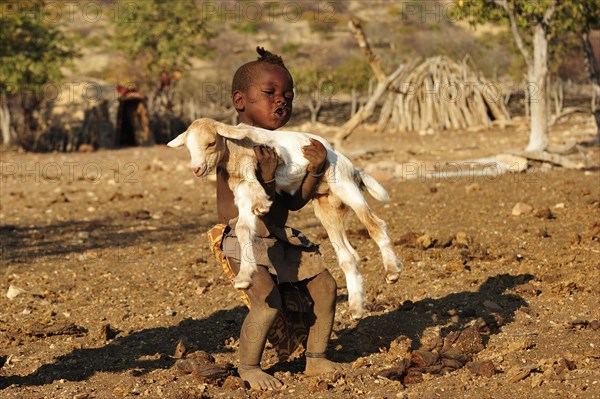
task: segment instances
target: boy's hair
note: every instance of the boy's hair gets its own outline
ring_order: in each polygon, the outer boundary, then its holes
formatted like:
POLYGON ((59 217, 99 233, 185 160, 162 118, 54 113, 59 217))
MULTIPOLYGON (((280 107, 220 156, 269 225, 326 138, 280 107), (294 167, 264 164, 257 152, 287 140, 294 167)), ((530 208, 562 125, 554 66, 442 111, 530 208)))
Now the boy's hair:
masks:
POLYGON ((232 93, 246 90, 250 82, 251 82, 255 79, 257 70, 260 65, 269 64, 278 66, 284 69, 289 75, 289 71, 285 65, 281 57, 266 50, 262 47, 257 47, 256 50, 259 55, 258 59, 244 64, 238 68, 234 75, 232 83, 232 93))

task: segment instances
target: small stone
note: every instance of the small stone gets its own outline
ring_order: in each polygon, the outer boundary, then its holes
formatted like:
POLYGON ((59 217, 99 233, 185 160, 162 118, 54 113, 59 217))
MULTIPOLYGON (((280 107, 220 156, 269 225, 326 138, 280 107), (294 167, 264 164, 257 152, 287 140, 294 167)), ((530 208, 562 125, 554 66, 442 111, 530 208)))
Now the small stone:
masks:
POLYGON ((445 268, 446 273, 451 274, 458 273, 462 272, 466 270, 464 263, 465 262, 459 261, 453 261, 449 263, 448 263, 445 268))
POLYGON ((102 341, 108 341, 116 337, 117 333, 117 331, 116 331, 111 328, 110 324, 103 324, 100 330, 99 339, 102 341))
POLYGON ((484 300, 483 305, 490 310, 500 312, 504 311, 503 310, 503 308, 499 305, 493 301, 489 300, 484 300))
POLYGON ((539 218, 544 219, 550 220, 551 219, 555 219, 555 216, 547 206, 536 211, 535 216, 539 218))
POLYGON ((9 300, 13 300, 15 298, 19 295, 27 292, 26 290, 13 285, 10 285, 7 291, 6 296, 9 300))
POLYGON ((495 374, 495 366, 491 360, 484 360, 482 361, 477 361, 467 362, 466 366, 472 373, 490 378, 495 374))
POLYGON ((529 375, 531 371, 528 369, 524 370, 521 370, 512 375, 508 378, 508 382, 514 383, 519 381, 525 378, 529 375))
POLYGON ((469 246, 468 245, 474 240, 467 233, 463 232, 458 232, 455 237, 453 241, 454 244, 460 244, 469 246))
POLYGON ((183 357, 186 354, 187 350, 187 349, 183 340, 184 339, 180 339, 177 344, 173 357, 179 359, 183 357))
POLYGON ((466 192, 469 193, 480 191, 480 185, 477 183, 473 183, 468 185, 465 187, 466 192))
POLYGON ((223 383, 222 387, 221 388, 225 390, 234 390, 243 389, 245 386, 244 382, 240 377, 232 376, 228 376, 223 383))
POLYGON ((529 205, 525 203, 519 202, 513 207, 512 211, 512 215, 514 216, 518 216, 528 214, 532 212, 533 208, 529 205))
POLYGON ((424 250, 431 248, 437 241, 437 240, 430 235, 428 234, 424 234, 416 239, 416 246, 424 250))
POLYGON ((397 239, 394 243, 394 245, 399 245, 407 247, 415 247, 416 245, 417 240, 421 235, 421 234, 414 232, 408 232, 397 239))
POLYGON ((113 391, 116 396, 123 397, 128 396, 130 391, 129 390, 129 389, 122 387, 115 387, 113 391))
POLYGON ((151 215, 149 211, 141 209, 143 210, 137 210, 135 217, 142 220, 149 219, 151 218, 151 215))
POLYGON ((308 385, 308 391, 312 393, 319 392, 324 392, 328 390, 329 390, 329 384, 318 377, 314 377, 309 380, 308 385))

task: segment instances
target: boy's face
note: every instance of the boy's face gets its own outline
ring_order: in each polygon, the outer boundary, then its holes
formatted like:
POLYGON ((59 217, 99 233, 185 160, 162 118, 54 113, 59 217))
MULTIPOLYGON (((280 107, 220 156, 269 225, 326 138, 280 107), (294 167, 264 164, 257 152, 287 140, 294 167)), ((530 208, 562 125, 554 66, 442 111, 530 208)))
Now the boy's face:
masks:
POLYGON ((292 112, 292 102, 294 97, 293 88, 293 82, 289 73, 284 69, 278 66, 266 64, 257 68, 255 81, 251 82, 246 90, 233 92, 233 103, 240 117, 240 121, 246 124, 272 130, 278 129, 286 124, 290 119, 292 112))

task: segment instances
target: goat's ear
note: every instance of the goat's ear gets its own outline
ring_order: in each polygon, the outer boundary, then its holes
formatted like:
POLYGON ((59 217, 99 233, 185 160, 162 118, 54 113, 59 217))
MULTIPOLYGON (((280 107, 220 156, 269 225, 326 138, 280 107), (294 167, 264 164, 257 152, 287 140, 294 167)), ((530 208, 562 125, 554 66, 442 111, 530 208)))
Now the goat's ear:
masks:
POLYGON ((220 136, 232 139, 240 140, 244 138, 249 136, 250 131, 247 129, 231 126, 221 123, 217 123, 217 131, 220 136))
POLYGON ((185 135, 185 132, 179 135, 174 139, 167 143, 168 146, 174 148, 183 146, 185 143, 184 139, 185 135))

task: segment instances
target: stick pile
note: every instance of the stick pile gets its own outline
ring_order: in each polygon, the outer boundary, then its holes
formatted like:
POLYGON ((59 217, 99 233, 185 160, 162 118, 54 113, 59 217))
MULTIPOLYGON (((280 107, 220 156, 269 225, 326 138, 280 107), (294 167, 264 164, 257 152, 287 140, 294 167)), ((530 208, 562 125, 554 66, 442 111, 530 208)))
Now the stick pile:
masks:
POLYGON ((499 85, 487 81, 472 71, 465 63, 459 64, 444 56, 437 56, 425 60, 424 62, 398 77, 390 86, 389 92, 382 109, 378 125, 378 130, 401 131, 418 131, 456 129, 479 126, 489 126, 492 121, 509 119, 509 114, 505 107, 501 90, 499 85))

